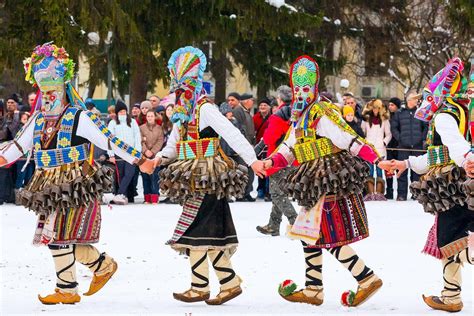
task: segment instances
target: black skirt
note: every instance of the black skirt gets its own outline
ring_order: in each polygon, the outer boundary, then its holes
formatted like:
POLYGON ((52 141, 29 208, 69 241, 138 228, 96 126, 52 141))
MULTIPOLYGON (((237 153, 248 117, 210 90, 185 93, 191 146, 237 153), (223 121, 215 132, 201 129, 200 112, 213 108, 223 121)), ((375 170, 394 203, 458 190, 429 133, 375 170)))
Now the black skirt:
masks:
MULTIPOLYGON (((456 205, 456 206, 445 212, 438 213, 437 232, 438 247, 443 251, 443 247, 448 247, 459 241, 467 238, 469 231, 474 231, 474 211, 468 209, 467 206, 460 206, 456 205)), ((464 243, 458 245, 464 245, 465 241, 464 243)))
POLYGON ((215 249, 234 248, 238 245, 238 240, 229 205, 226 198, 218 199, 215 194, 206 194, 194 220, 183 235, 173 244, 173 248, 208 249, 215 249))

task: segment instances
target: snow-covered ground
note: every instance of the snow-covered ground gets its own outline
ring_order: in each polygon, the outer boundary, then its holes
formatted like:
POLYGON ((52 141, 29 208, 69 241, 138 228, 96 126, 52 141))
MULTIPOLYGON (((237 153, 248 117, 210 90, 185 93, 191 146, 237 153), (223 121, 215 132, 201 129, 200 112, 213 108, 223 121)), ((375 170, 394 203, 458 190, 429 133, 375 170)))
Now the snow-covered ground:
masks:
MULTIPOLYGON (((49 306, 41 305, 36 297, 38 293, 45 295, 54 289, 55 280, 53 263, 48 248, 31 246, 36 217, 21 207, 0 205, 1 233, 0 269, 1 273, 1 314, 135 314, 221 315, 232 314, 316 314, 331 315, 335 314, 376 315, 384 314, 401 315, 447 315, 443 313, 431 310, 422 302, 421 294, 438 294, 442 287, 441 265, 439 261, 420 253, 427 233, 433 222, 433 217, 422 212, 421 206, 414 202, 390 202, 367 202, 371 237, 353 245, 360 256, 384 280, 384 287, 369 301, 355 310, 340 305, 340 294, 347 289, 356 289, 357 285, 351 276, 329 253, 325 252, 323 269, 325 292, 325 302, 321 307, 285 302, 277 293, 278 283, 286 279, 292 279, 300 286, 304 284, 304 264, 302 248, 299 242, 282 237, 263 236, 254 229, 256 225, 266 224, 272 204, 263 202, 249 203, 232 203, 231 207, 240 242, 239 248, 233 259, 234 268, 244 281, 242 295, 222 306, 207 306, 204 302, 191 304, 180 303, 172 298, 172 292, 188 289, 190 281, 190 271, 188 260, 163 244, 171 235, 180 212, 180 206, 163 204, 156 206, 137 204, 125 206, 103 207, 102 237, 98 245, 99 251, 106 251, 116 259, 120 269, 103 290, 92 297, 83 296, 80 304, 49 306)), ((473 315, 473 280, 472 267, 466 266, 463 271, 464 278, 463 291, 464 310, 461 315, 473 315)), ((86 292, 90 280, 90 272, 77 263, 80 292, 86 292)), ((212 296, 218 293, 218 283, 211 268, 212 296)))

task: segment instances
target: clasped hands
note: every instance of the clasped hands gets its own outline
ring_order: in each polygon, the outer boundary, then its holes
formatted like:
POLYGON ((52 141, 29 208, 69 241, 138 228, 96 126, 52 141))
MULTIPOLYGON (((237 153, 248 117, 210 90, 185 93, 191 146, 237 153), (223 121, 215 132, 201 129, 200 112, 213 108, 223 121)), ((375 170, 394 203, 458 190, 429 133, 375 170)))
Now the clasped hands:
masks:
POLYGON ((393 159, 391 160, 385 160, 378 163, 377 166, 378 167, 392 174, 397 173, 397 177, 399 177, 404 173, 407 168, 406 162, 398 160, 393 159))

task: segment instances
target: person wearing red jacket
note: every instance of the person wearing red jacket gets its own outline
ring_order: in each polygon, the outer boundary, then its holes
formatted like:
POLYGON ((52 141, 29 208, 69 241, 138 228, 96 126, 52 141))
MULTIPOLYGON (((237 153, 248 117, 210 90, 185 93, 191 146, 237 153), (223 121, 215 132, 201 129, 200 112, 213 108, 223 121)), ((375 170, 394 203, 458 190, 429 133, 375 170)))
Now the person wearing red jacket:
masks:
MULTIPOLYGON (((271 117, 271 108, 270 104, 271 102, 268 98, 264 98, 258 102, 258 111, 253 117, 253 122, 255 130, 256 138, 256 143, 259 143, 263 137, 263 135, 268 126, 269 120, 270 115, 271 117)), ((261 199, 265 199, 266 202, 271 200, 269 192, 269 177, 264 178, 258 178, 258 184, 257 191, 258 193, 257 198, 261 199)), ((266 151, 262 150, 258 156, 259 159, 263 159, 266 158, 266 151)))
MULTIPOLYGON (((264 226, 257 226, 256 228, 260 233, 278 237, 283 214, 286 216, 290 224, 293 224, 297 216, 297 214, 293 206, 287 196, 284 192, 280 184, 281 180, 287 177, 292 167, 280 169, 274 168, 267 170, 267 174, 269 177, 269 190, 272 200, 272 209, 268 224, 264 226)), ((272 154, 284 139, 290 125, 291 108, 289 105, 292 99, 292 92, 290 86, 280 86, 277 90, 277 100, 279 110, 268 118, 268 126, 263 134, 263 141, 267 147, 267 157, 272 154)))

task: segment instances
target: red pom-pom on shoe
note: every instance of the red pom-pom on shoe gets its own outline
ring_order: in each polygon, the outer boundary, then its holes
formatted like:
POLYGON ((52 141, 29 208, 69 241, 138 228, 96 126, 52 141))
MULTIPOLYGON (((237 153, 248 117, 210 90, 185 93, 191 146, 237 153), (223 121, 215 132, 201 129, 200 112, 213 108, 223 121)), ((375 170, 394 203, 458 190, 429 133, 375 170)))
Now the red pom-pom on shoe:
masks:
POLYGON ((278 291, 280 295, 285 296, 287 296, 293 293, 297 287, 297 285, 291 280, 286 280, 279 284, 279 286, 278 291))
POLYGON ((345 306, 352 306, 354 300, 355 294, 352 290, 348 290, 350 291, 345 291, 341 296, 341 304, 345 306))

